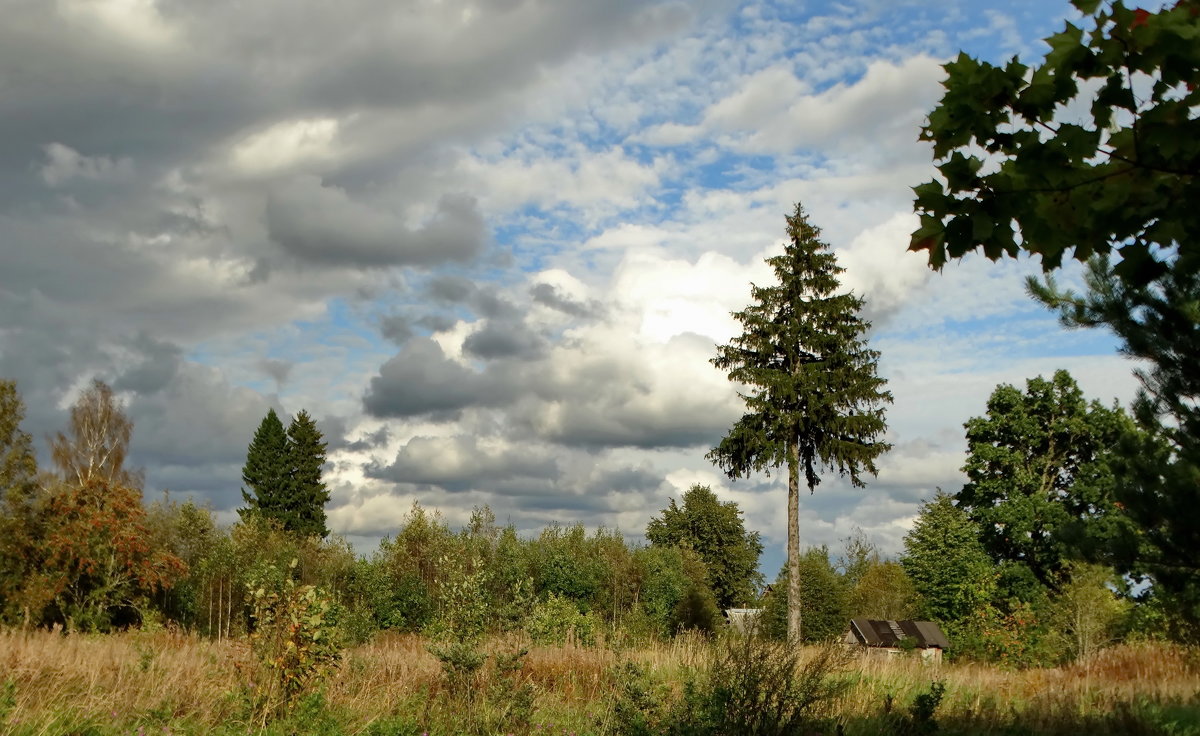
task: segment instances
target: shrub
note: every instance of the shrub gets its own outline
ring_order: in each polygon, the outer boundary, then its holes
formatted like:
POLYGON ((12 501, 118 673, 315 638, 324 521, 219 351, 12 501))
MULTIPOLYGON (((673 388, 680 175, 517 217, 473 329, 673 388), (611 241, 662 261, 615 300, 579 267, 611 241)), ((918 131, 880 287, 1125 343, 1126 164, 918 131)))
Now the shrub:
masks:
POLYGON ((594 616, 581 614, 573 601, 551 592, 546 599, 535 604, 526 618, 525 627, 526 632, 534 642, 542 645, 563 644, 569 641, 586 646, 594 645, 597 626, 594 616))
MULTIPOLYGON (((331 597, 313 586, 297 586, 290 574, 279 575, 273 566, 268 566, 263 575, 249 584, 254 627, 250 637, 251 646, 261 670, 251 690, 255 716, 264 719, 289 713, 305 695, 311 694, 340 660, 336 622, 331 597)), ((288 573, 296 567, 293 559, 288 573)))
POLYGON ((805 662, 797 648, 760 636, 726 635, 710 647, 708 665, 694 670, 685 678, 682 696, 672 697, 668 689, 651 681, 643 669, 632 663, 624 663, 615 670, 616 694, 612 709, 612 731, 623 736, 647 736, 658 733, 673 736, 782 736, 819 730, 830 715, 829 705, 849 684, 833 677, 850 659, 846 649, 832 643, 821 648, 805 662))
POLYGON ((670 709, 669 694, 666 688, 652 680, 643 666, 631 661, 620 662, 613 670, 612 678, 616 685, 612 708, 610 728, 613 733, 622 736, 654 736, 669 732, 670 709))
POLYGON ((688 711, 699 720, 695 732, 707 734, 754 734, 764 736, 779 736, 805 732, 822 721, 824 707, 847 686, 831 677, 846 664, 849 656, 844 648, 832 643, 819 648, 807 661, 801 662, 801 654, 796 647, 760 636, 726 636, 714 646, 712 662, 707 674, 687 689, 688 711))

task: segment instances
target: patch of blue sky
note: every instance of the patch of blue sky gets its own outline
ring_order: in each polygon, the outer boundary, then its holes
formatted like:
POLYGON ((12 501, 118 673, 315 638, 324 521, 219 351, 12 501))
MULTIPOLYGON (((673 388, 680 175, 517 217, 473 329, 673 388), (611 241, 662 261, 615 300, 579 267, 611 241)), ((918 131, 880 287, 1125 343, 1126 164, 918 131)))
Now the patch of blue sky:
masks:
POLYGON ((938 351, 948 345, 962 352, 957 361, 968 370, 976 361, 971 355, 979 356, 979 360, 994 360, 1001 355, 1006 362, 1036 358, 1067 358, 1116 355, 1120 343, 1109 331, 1094 329, 1066 330, 1058 328, 1056 318, 1045 310, 1023 311, 974 319, 967 319, 936 325, 905 326, 893 323, 875 333, 871 343, 885 355, 910 352, 912 345, 927 345, 938 351))
POLYGON ((275 392, 275 382, 261 370, 260 363, 265 360, 282 360, 297 366, 314 365, 327 374, 331 386, 355 384, 364 366, 385 359, 392 350, 378 332, 376 320, 363 317, 371 310, 369 305, 338 298, 327 302, 324 314, 318 319, 298 320, 272 330, 259 331, 240 336, 231 341, 217 340, 200 343, 187 352, 187 358, 197 363, 224 369, 237 383, 268 394, 275 392), (335 367, 340 364, 344 368, 339 372, 335 367))
POLYGON ((502 224, 494 230, 497 243, 508 249, 515 260, 515 268, 527 273, 536 272, 548 267, 549 259, 563 249, 579 244, 596 232, 596 228, 587 227, 566 207, 543 208, 537 205, 527 205, 505 216, 502 224))
MULTIPOLYGON (((714 155, 707 160, 697 162, 689 179, 695 185, 708 189, 724 189, 742 192, 754 191, 778 181, 780 172, 780 161, 786 157, 737 153, 728 149, 717 149, 714 155)), ((814 170, 824 158, 819 152, 806 151, 788 159, 801 158, 805 163, 804 168, 814 170)))
MULTIPOLYGON (((952 55, 960 49, 993 62, 1006 59, 1014 53, 1036 50, 1038 40, 1060 29, 1063 18, 1075 14, 1066 0, 971 0, 880 2, 866 1, 828 5, 760 5, 751 25, 760 29, 767 20, 789 25, 796 30, 787 48, 796 53, 800 64, 806 56, 822 61, 827 55, 812 47, 840 48, 850 55, 865 57, 907 55, 919 50, 942 56, 952 55)), ((838 83, 838 78, 812 75, 818 90, 838 83)), ((738 24, 747 25, 744 11, 738 24)))

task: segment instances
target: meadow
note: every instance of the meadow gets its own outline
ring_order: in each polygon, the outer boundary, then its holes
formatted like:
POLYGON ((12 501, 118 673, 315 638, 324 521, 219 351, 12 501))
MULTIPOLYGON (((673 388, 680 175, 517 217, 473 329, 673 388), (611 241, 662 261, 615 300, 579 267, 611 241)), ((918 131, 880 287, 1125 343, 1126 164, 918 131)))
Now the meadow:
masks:
MULTIPOLYGON (((346 650, 323 684, 286 716, 270 719, 258 716, 253 705, 254 679, 261 674, 244 639, 217 640, 167 632, 64 636, 50 631, 0 631, 0 733, 24 736, 70 734, 346 734, 436 736, 462 733, 560 734, 693 733, 696 727, 672 725, 669 720, 635 720, 659 707, 696 707, 694 686, 714 664, 713 642, 698 636, 681 636, 669 642, 630 647, 616 645, 543 647, 512 639, 490 639, 484 648, 497 653, 528 648, 515 670, 504 675, 487 668, 467 693, 450 689, 442 664, 430 653, 429 640, 419 635, 382 635, 365 645, 346 650)), ((812 703, 804 734, 1200 734, 1200 655, 1177 645, 1148 642, 1109 647, 1085 662, 1057 668, 1007 670, 980 664, 928 664, 906 657, 883 660, 814 647, 803 649, 801 665, 826 656, 825 698, 812 703)))

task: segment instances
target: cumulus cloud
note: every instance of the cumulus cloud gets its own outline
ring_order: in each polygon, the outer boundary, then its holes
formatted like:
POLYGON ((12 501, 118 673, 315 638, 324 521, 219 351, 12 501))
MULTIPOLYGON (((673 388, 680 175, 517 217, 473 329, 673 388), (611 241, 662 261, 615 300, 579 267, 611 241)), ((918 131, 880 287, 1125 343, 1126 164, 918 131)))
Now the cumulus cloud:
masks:
POLYGON ((559 470, 554 458, 544 451, 531 451, 502 442, 488 442, 469 436, 448 437, 413 437, 402 447, 390 465, 369 471, 372 476, 404 483, 436 485, 451 491, 458 491, 479 487, 489 487, 501 482, 520 478, 531 479, 557 478, 559 470))
POLYGON ((878 325, 882 325, 924 287, 932 276, 925 255, 906 250, 910 235, 917 227, 917 217, 911 213, 899 213, 880 225, 863 230, 845 247, 837 250, 839 264, 847 270, 842 283, 866 299, 866 316, 878 325))
POLYGON ((879 60, 871 62, 863 76, 852 83, 838 83, 826 89, 814 92, 785 66, 773 66, 750 75, 735 93, 717 102, 707 110, 702 124, 708 129, 734 135, 733 144, 744 150, 762 153, 791 151, 801 147, 822 151, 834 148, 843 153, 865 145, 903 151, 906 147, 915 148, 917 126, 941 93, 939 83, 944 75, 940 61, 928 55, 917 55, 899 61, 879 60))
POLYGON ((408 417, 424 415, 451 415, 467 407, 496 405, 511 400, 511 388, 483 373, 478 373, 446 357, 440 345, 429 338, 413 338, 393 357, 380 368, 379 375, 372 378, 363 400, 365 410, 375 417, 408 417))

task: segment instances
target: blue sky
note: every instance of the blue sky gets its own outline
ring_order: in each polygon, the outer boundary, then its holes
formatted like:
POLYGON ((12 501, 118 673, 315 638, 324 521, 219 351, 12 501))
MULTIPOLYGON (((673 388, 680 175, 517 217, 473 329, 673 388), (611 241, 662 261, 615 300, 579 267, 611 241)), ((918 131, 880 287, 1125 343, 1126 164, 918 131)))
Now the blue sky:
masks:
POLYGON ((367 552, 418 501, 457 525, 482 503, 526 533, 552 522, 605 525, 639 538, 651 516, 694 483, 709 484, 766 536, 768 574, 782 560, 784 491, 777 475, 730 483, 702 458, 741 411, 736 393, 707 360, 737 329, 728 313, 747 304, 750 283, 771 277, 762 261, 781 246, 785 215, 800 200, 846 267, 845 286, 864 296, 895 403, 889 412, 891 452, 865 492, 830 476, 802 506, 801 539, 835 548, 858 527, 894 554, 922 499, 962 484, 963 420, 981 413, 994 385, 1068 368, 1093 398, 1128 402, 1135 382, 1106 334, 1064 331, 1022 292, 1035 263, 968 258, 935 275, 906 246, 914 223, 910 188, 933 175, 930 150, 916 140, 921 121, 940 96, 941 65, 961 51, 991 60, 1040 58, 1043 39, 1074 15, 1066 2, 726 2, 450 0, 254 3, 166 0, 65 0, 17 5, 0 33, 0 70, 8 81, 0 112, 0 373, 18 380, 36 437, 61 427, 73 396, 95 376, 115 385, 135 420, 134 460, 146 468, 147 495, 166 489, 210 503, 224 522, 235 518, 245 446, 267 408, 313 413, 331 441, 329 525, 367 552))

